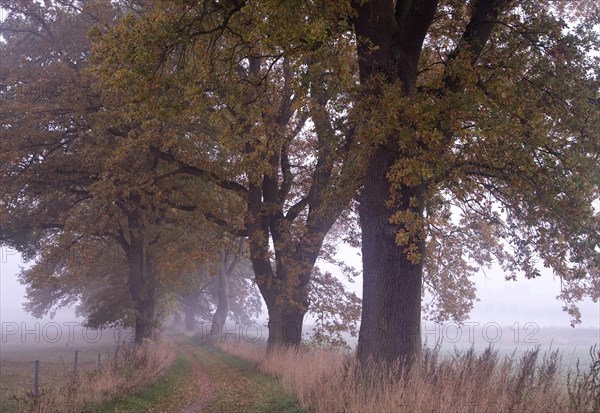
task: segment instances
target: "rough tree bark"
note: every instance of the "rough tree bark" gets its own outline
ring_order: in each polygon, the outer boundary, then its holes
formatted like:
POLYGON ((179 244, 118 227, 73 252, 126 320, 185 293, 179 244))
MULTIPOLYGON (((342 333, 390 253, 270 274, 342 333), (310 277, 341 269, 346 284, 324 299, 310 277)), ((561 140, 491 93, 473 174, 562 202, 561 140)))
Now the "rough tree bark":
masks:
MULTIPOLYGON (((149 247, 152 243, 145 238, 143 229, 142 220, 137 209, 127 212, 127 230, 120 230, 116 238, 125 253, 129 270, 127 285, 134 303, 135 317, 135 330, 134 339, 136 343, 140 343, 145 339, 155 340, 156 336, 157 317, 156 312, 157 290, 157 269, 155 257, 149 247)), ((134 204, 139 205, 138 198, 133 198, 134 204)))
POLYGON ((282 269, 276 271, 275 277, 264 280, 258 283, 259 288, 267 306, 269 318, 268 325, 269 336, 266 350, 270 351, 277 347, 284 346, 296 346, 301 343, 303 328, 303 320, 305 315, 308 310, 308 300, 307 289, 310 273, 305 271, 297 279, 292 281, 289 275, 282 269))
MULTIPOLYGON (((362 235, 363 277, 363 306, 357 353, 360 362, 364 364, 371 358, 379 362, 388 362, 417 355, 421 347, 420 327, 421 303, 422 263, 415 264, 410 261, 403 249, 396 244, 396 235, 400 227, 389 222, 391 215, 400 209, 408 209, 411 198, 422 198, 422 188, 404 188, 399 191, 394 203, 389 205, 391 187, 386 174, 399 157, 397 136, 390 136, 384 146, 377 148, 367 164, 359 211, 362 235)), ((418 64, 422 44, 436 7, 436 1, 426 1, 413 6, 407 1, 372 1, 355 6, 357 13, 354 24, 358 42, 359 67, 361 84, 365 85, 376 76, 381 76, 386 83, 402 82, 404 93, 408 95, 414 92, 418 64)), ((365 90, 366 94, 378 96, 382 89, 375 85, 365 90)), ((422 200, 413 209, 422 215, 422 200)))
MULTIPOLYGON (((400 227, 389 224, 389 218, 392 214, 392 208, 387 207, 383 201, 389 197, 389 183, 386 177, 387 167, 391 165, 389 152, 380 150, 371 160, 359 210, 362 230, 363 282, 363 306, 357 353, 360 362, 364 366, 370 358, 378 362, 391 362, 399 358, 412 358, 419 354, 421 347, 420 325, 421 317, 421 289, 423 268, 422 262, 414 263, 409 260, 403 248, 396 244, 396 235, 400 227)), ((402 198, 406 203, 413 196, 420 197, 419 190, 412 191, 407 188, 402 193, 402 198)), ((418 247, 423 251, 423 241, 418 247)))
MULTIPOLYGON (((306 237, 294 240, 290 228, 288 216, 280 214, 258 216, 258 219, 249 219, 248 225, 250 257, 258 286, 267 306, 269 319, 268 323, 269 333, 267 350, 270 351, 277 347, 295 346, 300 344, 302 337, 303 320, 308 308, 308 286, 313 269, 325 235, 337 217, 334 213, 325 217, 316 218, 310 214, 306 224, 308 232, 306 237), (269 234, 272 238, 275 255, 275 265, 271 262, 269 246, 269 234)), ((263 188, 256 186, 250 186, 248 208, 249 212, 261 210, 263 188)))
POLYGON ((128 283, 128 287, 134 302, 135 308, 135 330, 134 339, 136 343, 140 343, 145 339, 155 339, 156 313, 156 298, 157 294, 156 285, 156 271, 154 257, 147 251, 140 238, 135 238, 131 240, 128 250, 126 252, 129 268, 128 283))

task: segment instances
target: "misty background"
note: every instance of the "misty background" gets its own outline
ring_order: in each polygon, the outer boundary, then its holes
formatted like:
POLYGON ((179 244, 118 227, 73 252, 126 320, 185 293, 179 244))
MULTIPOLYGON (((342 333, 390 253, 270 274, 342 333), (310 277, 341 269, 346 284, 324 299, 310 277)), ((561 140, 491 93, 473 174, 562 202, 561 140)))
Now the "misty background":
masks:
MULTIPOLYGON (((570 316, 562 310, 562 302, 555 298, 560 292, 560 280, 554 277, 549 269, 541 269, 541 277, 534 279, 526 279, 522 278, 517 281, 506 281, 500 268, 481 270, 475 278, 479 301, 475 303, 468 322, 482 324, 495 323, 507 328, 519 322, 521 327, 527 323, 534 323, 538 325, 542 334, 544 329, 565 329, 566 333, 573 330, 570 326, 570 316)), ((0 272, 0 322, 19 322, 36 320, 22 309, 22 305, 25 300, 25 287, 18 282, 18 274, 22 268, 31 264, 24 261, 17 251, 8 247, 1 247, 0 272)), ((588 299, 580 303, 582 323, 576 326, 574 330, 591 330, 596 332, 596 342, 600 341, 600 303, 595 303, 588 299)), ((346 246, 341 246, 338 251, 338 258, 360 270, 361 264, 359 251, 346 246)), ((55 321, 75 320, 74 309, 64 309, 57 312, 55 321)), ((352 284, 345 283, 348 288, 361 297, 362 280, 359 276, 352 284)), ((335 267, 325 264, 323 268, 333 273, 340 272, 335 267)))

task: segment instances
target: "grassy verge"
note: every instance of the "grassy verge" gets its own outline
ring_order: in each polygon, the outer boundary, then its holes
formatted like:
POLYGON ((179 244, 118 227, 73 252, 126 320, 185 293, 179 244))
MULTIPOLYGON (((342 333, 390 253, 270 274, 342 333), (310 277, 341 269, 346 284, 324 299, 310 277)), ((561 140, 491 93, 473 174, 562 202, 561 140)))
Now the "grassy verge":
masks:
POLYGON ((167 411, 181 401, 172 400, 177 392, 182 386, 186 378, 190 376, 192 367, 188 358, 184 354, 179 353, 170 368, 164 376, 155 383, 132 395, 122 399, 109 402, 92 411, 99 413, 111 413, 167 411))

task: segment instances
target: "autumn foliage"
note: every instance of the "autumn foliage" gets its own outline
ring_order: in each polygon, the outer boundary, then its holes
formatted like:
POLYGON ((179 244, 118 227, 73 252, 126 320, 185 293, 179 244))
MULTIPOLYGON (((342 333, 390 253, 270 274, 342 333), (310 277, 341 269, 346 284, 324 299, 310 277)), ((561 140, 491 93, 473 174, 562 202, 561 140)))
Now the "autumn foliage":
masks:
POLYGON ((64 287, 79 289, 93 272, 120 279, 131 301, 129 311, 140 340, 152 336, 174 287, 185 285, 190 272, 210 262, 231 237, 245 238, 256 284, 267 306, 271 347, 300 344, 304 317, 313 308, 333 335, 356 321, 360 301, 316 265, 319 259, 331 260, 334 243, 343 238, 362 248, 363 296, 358 356, 361 363, 419 359, 421 313, 432 319, 465 321, 476 297, 472 276, 478 269, 498 262, 509 280, 538 277, 540 265, 550 268, 562 281, 561 299, 574 324, 581 321, 576 302, 588 297, 597 302, 600 292, 599 154, 597 5, 588 1, 560 3, 548 0, 398 1, 166 1, 130 2, 7 2, 0 53, 2 167, 1 240, 44 262, 62 256, 46 277, 39 268, 23 275, 29 285, 54 285, 56 293, 81 298, 90 292, 65 292, 64 287), (98 245, 116 245, 127 264, 78 270, 64 254, 72 245, 98 245), (423 292, 429 292, 435 299, 423 307, 423 292), (339 318, 326 316, 323 310, 342 312, 339 318), (291 336, 284 326, 296 326, 291 336))

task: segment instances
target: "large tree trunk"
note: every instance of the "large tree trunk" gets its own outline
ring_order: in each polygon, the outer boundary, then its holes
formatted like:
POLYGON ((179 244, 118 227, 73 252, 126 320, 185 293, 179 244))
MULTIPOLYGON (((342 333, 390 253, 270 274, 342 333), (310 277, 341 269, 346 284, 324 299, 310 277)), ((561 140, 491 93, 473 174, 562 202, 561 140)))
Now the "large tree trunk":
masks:
MULTIPOLYGON (((300 260, 293 262, 293 257, 285 256, 288 261, 294 264, 292 268, 286 268, 282 260, 278 261, 280 265, 276 268, 276 273, 268 278, 264 277, 257 277, 257 284, 267 306, 268 314, 268 338, 267 351, 271 351, 279 347, 299 346, 302 340, 303 320, 308 308, 308 286, 314 263, 308 264, 300 260)), ((270 263, 262 261, 262 264, 270 269, 270 263)), ((254 268, 258 267, 254 261, 254 268)))
POLYGON ((154 303, 150 300, 143 300, 142 302, 138 303, 137 308, 138 315, 136 316, 135 333, 135 342, 140 343, 145 339, 154 340, 156 336, 156 316, 154 303))
POLYGON ((280 299, 288 294, 278 291, 270 291, 266 293, 262 292, 266 302, 269 316, 268 325, 269 336, 267 346, 267 352, 282 347, 297 346, 301 343, 303 327, 303 320, 308 308, 305 299, 302 303, 295 303, 287 300, 283 301, 280 299), (277 298, 279 296, 279 303, 277 298))
MULTIPOLYGON (((301 200, 296 200, 290 207, 290 195, 295 175, 289 156, 290 137, 295 135, 297 131, 282 141, 281 147, 275 144, 266 159, 271 168, 268 173, 250 174, 247 201, 246 227, 249 243, 250 256, 258 287, 267 305, 269 316, 269 328, 268 351, 280 346, 300 345, 302 337, 303 320, 308 308, 308 291, 310 278, 325 236, 352 196, 352 191, 343 194, 332 191, 336 158, 333 154, 340 149, 330 116, 325 109, 330 96, 326 91, 324 76, 317 85, 312 84, 309 91, 315 104, 311 116, 319 142, 309 190, 301 200)), ((265 119, 269 122, 275 120, 278 127, 271 130, 273 142, 278 142, 283 132, 287 130, 294 115, 293 103, 295 92, 287 86, 292 83, 288 70, 284 70, 285 84, 278 117, 265 119)), ((261 66, 260 58, 251 58, 248 72, 249 77, 260 76, 261 66)), ((246 152, 254 156, 257 149, 253 139, 246 141, 246 152)), ((351 147, 349 138, 344 146, 351 147)))
MULTIPOLYGON (((362 231, 363 285, 363 307, 357 354, 362 366, 370 359, 377 363, 385 363, 401 360, 411 363, 419 353, 421 346, 420 334, 422 263, 414 263, 408 258, 404 247, 397 245, 396 236, 400 227, 389 222, 393 213, 403 210, 410 210, 418 216, 423 216, 423 188, 394 187, 395 196, 391 203, 392 189, 387 175, 392 165, 404 156, 398 143, 398 137, 390 133, 386 142, 375 149, 367 164, 359 211, 362 231), (415 198, 416 203, 411 205, 411 198, 415 198)), ((414 93, 419 59, 423 41, 437 5, 436 0, 427 0, 417 3, 401 0, 382 0, 354 4, 357 15, 354 22, 358 48, 360 79, 365 88, 364 92, 367 98, 379 98, 387 85, 401 82, 404 94, 408 96, 414 93), (369 82, 377 78, 376 84, 369 82)), ((423 248, 423 240, 412 240, 421 252, 423 248)))
MULTIPOLYGON (((390 196, 390 184, 385 175, 396 156, 390 152, 380 148, 368 164, 366 177, 359 210, 362 236, 363 282, 363 306, 357 353, 360 363, 364 366, 370 358, 379 363, 386 363, 401 359, 410 363, 419 353, 421 346, 420 326, 421 318, 421 299, 422 263, 414 263, 409 260, 403 246, 397 246, 396 237, 399 227, 388 222, 394 210, 385 205, 390 196)), ((399 194, 405 204, 395 206, 407 209, 410 198, 414 196, 419 197, 418 190, 406 188, 399 194)), ((422 241, 420 247, 422 253, 422 241)))
POLYGON ((268 308, 269 318, 268 326, 269 332, 269 338, 266 350, 270 351, 278 347, 297 346, 301 343, 303 327, 303 320, 306 313, 306 309, 298 306, 289 305, 273 305, 268 308))
MULTIPOLYGON (((398 137, 390 133, 386 142, 376 148, 367 165, 360 207, 360 218, 363 236, 362 248, 364 285, 363 310, 358 349, 359 360, 364 363, 371 357, 377 362, 387 362, 400 358, 412 361, 420 350, 420 323, 422 264, 410 262, 403 249, 396 245, 396 232, 399 228, 388 222, 393 212, 410 210, 416 216, 423 216, 423 187, 428 183, 422 182, 419 187, 408 188, 397 185, 394 189, 393 205, 386 205, 392 193, 387 174, 394 163, 411 153, 403 153, 398 144, 398 137), (413 205, 411 198, 417 200, 413 205)), ((405 96, 409 97, 415 92, 419 59, 425 37, 438 7, 438 0, 374 0, 353 3, 356 15, 353 21, 357 40, 360 78, 367 99, 379 98, 383 89, 388 85, 401 82, 405 96)), ((451 61, 461 56, 469 56, 471 64, 475 64, 491 34, 501 12, 511 2, 507 0, 477 0, 472 2, 473 12, 463 34, 454 51, 449 54, 445 63, 452 68, 451 61)), ((452 71, 443 75, 443 85, 447 92, 460 93, 460 83, 457 73, 452 71)), ((424 240, 413 240, 423 256, 424 240)), ((443 130, 444 136, 452 136, 452 130, 443 130)))
POLYGON ((131 246, 127 252, 127 256, 129 268, 128 286, 135 305, 135 332, 134 339, 136 343, 140 343, 145 339, 155 339, 156 317, 156 270, 153 256, 148 253, 142 241, 134 238, 131 242, 131 246))

